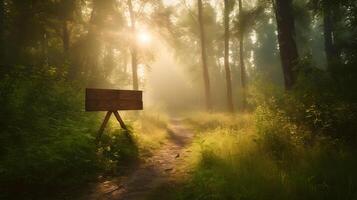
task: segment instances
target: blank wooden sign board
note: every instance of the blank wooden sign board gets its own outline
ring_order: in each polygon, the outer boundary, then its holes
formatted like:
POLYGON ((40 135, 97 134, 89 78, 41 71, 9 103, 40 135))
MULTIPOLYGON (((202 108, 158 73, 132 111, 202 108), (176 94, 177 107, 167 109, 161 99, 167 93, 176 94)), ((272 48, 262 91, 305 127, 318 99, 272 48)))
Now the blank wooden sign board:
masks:
POLYGON ((143 108, 142 95, 142 91, 132 90, 122 90, 106 89, 102 89, 86 88, 85 103, 85 111, 108 111, 101 126, 98 132, 98 139, 100 138, 111 115, 113 113, 123 129, 126 129, 126 127, 118 112, 120 110, 142 110, 143 108))

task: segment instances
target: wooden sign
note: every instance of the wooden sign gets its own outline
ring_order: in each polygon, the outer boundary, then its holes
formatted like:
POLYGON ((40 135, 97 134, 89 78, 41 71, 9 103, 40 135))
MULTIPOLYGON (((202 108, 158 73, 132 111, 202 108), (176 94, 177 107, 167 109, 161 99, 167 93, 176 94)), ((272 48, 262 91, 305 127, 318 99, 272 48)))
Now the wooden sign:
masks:
POLYGON ((99 140, 105 128, 105 127, 109 120, 111 115, 114 114, 123 129, 127 129, 125 125, 118 112, 118 110, 143 110, 142 91, 130 90, 121 90, 105 89, 101 89, 87 88, 85 98, 85 111, 107 111, 105 118, 98 132, 97 140, 98 138, 99 140))
POLYGON ((86 88, 86 96, 85 107, 86 111, 105 111, 128 110, 142 110, 143 108, 142 95, 142 91, 128 90, 123 90, 101 89, 96 89, 86 88))

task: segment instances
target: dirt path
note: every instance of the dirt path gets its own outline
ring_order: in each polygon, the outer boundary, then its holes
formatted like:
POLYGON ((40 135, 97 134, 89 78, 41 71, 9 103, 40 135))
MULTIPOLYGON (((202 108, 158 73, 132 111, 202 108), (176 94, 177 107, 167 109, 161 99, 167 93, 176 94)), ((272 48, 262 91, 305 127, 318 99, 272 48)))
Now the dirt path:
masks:
POLYGON ((96 200, 102 199, 115 200, 138 200, 145 199, 149 193, 162 184, 169 184, 174 183, 176 179, 181 178, 188 174, 184 166, 184 160, 190 151, 184 150, 184 147, 192 141, 193 133, 182 125, 182 120, 178 119, 172 119, 168 126, 168 141, 164 144, 149 157, 142 161, 134 171, 130 175, 101 183, 96 186, 92 194, 91 193, 87 199, 96 200))

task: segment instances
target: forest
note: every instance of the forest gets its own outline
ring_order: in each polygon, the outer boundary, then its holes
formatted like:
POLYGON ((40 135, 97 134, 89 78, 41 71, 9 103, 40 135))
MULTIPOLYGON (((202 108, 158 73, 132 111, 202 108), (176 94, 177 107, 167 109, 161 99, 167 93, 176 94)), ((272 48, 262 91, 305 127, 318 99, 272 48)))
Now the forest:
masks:
POLYGON ((156 200, 236 200, 309 199, 357 200, 357 1, 353 0, 0 0, 0 199, 79 200, 95 199, 156 200), (137 100, 125 99, 104 99, 107 103, 119 107, 104 109, 88 109, 89 96, 96 101, 102 96, 88 94, 88 88, 118 91, 118 97, 125 92, 136 95, 137 100), (136 103, 136 107, 124 107, 136 103))

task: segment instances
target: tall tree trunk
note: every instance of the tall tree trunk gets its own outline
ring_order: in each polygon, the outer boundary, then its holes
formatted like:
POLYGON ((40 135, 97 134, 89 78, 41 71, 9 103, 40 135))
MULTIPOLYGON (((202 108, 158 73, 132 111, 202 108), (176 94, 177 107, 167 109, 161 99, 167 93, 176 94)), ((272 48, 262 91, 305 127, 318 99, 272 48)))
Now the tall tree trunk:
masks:
POLYGON ((333 67, 338 61, 338 53, 335 47, 334 40, 334 35, 333 18, 332 20, 333 12, 331 6, 329 2, 325 1, 324 5, 323 6, 323 15, 324 25, 323 23, 324 31, 324 37, 325 49, 328 67, 328 69, 331 73, 333 67))
POLYGON ((295 68, 299 57, 295 40, 295 29, 293 12, 292 5, 292 0, 275 0, 275 9, 277 25, 278 33, 278 37, 280 53, 281 61, 284 75, 285 89, 287 90, 291 90, 296 80, 297 73, 295 68))
MULTIPOLYGON (((245 110, 246 106, 246 71, 244 59, 244 31, 241 30, 239 36, 239 50, 240 66, 241 74, 240 72, 241 78, 241 85, 242 93, 241 91, 242 97, 242 109, 245 110)), ((239 5, 239 20, 242 21, 243 19, 243 9, 242 0, 240 0, 238 1, 239 5)), ((243 28, 245 27, 241 27, 241 29, 243 28)))
POLYGON ((229 9, 228 0, 224 0, 224 26, 225 30, 224 39, 224 46, 225 44, 224 51, 224 63, 226 75, 226 79, 227 99, 227 105, 228 109, 230 112, 234 112, 234 108, 233 101, 232 92, 231 73, 229 63, 229 40, 230 36, 229 31, 230 31, 229 24, 229 9))
POLYGON ((138 90, 139 88, 138 78, 137 59, 137 53, 136 34, 136 23, 135 14, 133 10, 132 1, 130 0, 128 0, 129 11, 131 23, 132 44, 131 49, 131 58, 132 72, 133 88, 134 90, 138 90))
POLYGON ((211 101, 210 87, 209 72, 208 73, 207 57, 205 39, 205 35, 203 19, 202 10, 203 10, 202 5, 202 0, 198 0, 198 11, 199 27, 200 31, 201 51, 202 63, 203 71, 203 75, 205 92, 206 108, 209 112, 212 108, 211 101))

